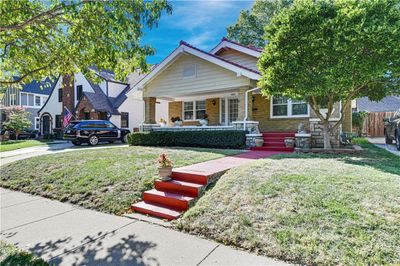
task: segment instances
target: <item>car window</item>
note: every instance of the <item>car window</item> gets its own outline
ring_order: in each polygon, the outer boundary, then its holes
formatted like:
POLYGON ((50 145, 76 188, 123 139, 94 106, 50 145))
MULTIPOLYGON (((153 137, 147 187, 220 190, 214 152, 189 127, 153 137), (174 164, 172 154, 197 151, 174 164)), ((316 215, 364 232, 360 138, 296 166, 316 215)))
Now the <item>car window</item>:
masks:
POLYGON ((79 124, 79 122, 70 122, 67 127, 67 129, 71 129, 76 128, 79 124))
POLYGON ((114 126, 111 122, 106 121, 108 122, 105 122, 106 127, 109 128, 115 128, 115 124, 114 126))

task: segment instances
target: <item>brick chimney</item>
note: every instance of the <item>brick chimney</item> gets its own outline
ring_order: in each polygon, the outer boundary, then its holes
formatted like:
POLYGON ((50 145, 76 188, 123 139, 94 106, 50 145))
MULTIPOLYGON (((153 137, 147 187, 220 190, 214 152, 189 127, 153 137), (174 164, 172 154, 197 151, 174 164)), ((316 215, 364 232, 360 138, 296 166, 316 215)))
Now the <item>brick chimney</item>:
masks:
POLYGON ((74 84, 74 80, 73 75, 65 75, 63 76, 62 87, 62 116, 63 118, 64 111, 64 107, 67 107, 69 111, 73 113, 73 115, 75 115, 74 113, 75 101, 74 84))

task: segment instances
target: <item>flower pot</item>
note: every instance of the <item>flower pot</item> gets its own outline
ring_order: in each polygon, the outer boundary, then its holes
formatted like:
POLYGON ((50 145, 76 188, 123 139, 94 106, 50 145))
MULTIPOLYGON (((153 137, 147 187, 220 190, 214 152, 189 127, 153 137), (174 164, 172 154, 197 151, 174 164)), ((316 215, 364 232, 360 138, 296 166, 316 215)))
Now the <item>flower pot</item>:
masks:
POLYGON ((159 123, 160 127, 167 127, 167 123, 159 123))
POLYGON ((199 119, 199 123, 203 126, 207 126, 208 122, 209 121, 205 119, 201 119, 200 121, 199 119))
POLYGON ((255 142, 255 146, 258 147, 262 147, 264 143, 264 140, 260 138, 254 140, 255 142))
POLYGON ((293 148, 295 144, 295 139, 293 138, 285 138, 284 142, 286 147, 289 148, 293 148))
POLYGON ((172 173, 172 167, 168 167, 164 168, 158 168, 159 172, 160 179, 163 181, 167 181, 171 179, 170 177, 172 173))

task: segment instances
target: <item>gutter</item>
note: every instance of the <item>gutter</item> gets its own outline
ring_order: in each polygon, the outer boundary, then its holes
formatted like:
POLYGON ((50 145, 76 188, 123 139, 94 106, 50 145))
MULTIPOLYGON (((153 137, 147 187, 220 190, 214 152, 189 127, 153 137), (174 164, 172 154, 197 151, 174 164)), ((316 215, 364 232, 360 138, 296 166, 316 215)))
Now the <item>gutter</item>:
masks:
POLYGON ((257 86, 256 88, 250 89, 245 92, 245 116, 243 121, 244 123, 244 130, 246 130, 246 122, 248 118, 248 93, 255 91, 259 89, 257 86))

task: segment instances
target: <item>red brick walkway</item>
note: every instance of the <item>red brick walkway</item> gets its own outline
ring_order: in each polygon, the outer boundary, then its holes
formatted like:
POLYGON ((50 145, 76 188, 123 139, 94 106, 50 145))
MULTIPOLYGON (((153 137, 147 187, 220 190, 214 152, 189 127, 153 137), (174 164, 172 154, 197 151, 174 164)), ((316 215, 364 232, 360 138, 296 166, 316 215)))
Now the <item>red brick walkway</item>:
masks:
POLYGON ((249 151, 233 156, 229 156, 218 159, 195 164, 174 169, 170 181, 165 181, 155 180, 155 189, 143 192, 143 201, 136 203, 131 206, 132 210, 142 213, 170 220, 177 218, 192 205, 196 198, 200 197, 207 185, 213 182, 229 169, 248 163, 261 158, 266 158, 278 154, 286 153, 281 151, 249 151))

